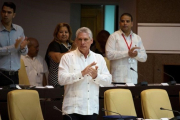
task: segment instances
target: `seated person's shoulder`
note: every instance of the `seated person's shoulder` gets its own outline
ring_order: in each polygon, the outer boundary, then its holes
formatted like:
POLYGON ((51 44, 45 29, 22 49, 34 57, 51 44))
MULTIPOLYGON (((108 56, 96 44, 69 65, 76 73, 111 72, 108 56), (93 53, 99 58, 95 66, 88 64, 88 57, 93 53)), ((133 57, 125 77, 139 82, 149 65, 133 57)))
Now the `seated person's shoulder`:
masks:
POLYGON ((21 58, 23 61, 25 59, 26 55, 21 55, 20 59, 21 58))
POLYGON ((42 56, 38 55, 37 54, 37 59, 41 60, 39 61, 44 61, 44 58, 42 56))

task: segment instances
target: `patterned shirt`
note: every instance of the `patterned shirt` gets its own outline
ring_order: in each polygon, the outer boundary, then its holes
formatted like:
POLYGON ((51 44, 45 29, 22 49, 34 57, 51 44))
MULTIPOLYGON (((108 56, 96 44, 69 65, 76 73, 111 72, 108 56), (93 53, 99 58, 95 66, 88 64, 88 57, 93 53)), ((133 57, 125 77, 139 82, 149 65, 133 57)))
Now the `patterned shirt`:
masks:
POLYGON ((59 63, 55 62, 48 54, 50 52, 57 52, 64 53, 68 51, 69 51, 70 46, 69 48, 68 46, 68 48, 63 45, 64 44, 59 44, 58 42, 54 41, 52 41, 49 45, 49 46, 46 53, 45 59, 47 63, 49 69, 49 73, 48 80, 49 85, 53 85, 54 86, 59 85, 58 82, 58 69, 59 63))

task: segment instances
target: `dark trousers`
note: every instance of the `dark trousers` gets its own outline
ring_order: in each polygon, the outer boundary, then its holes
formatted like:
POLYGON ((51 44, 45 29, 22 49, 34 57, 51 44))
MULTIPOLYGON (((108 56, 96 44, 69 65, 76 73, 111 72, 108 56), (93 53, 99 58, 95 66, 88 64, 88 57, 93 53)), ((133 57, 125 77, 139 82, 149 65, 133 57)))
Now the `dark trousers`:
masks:
POLYGON ((93 114, 93 115, 68 114, 70 117, 68 117, 67 115, 63 115, 63 120, 71 120, 72 117, 72 120, 97 120, 97 114, 93 114), (71 118, 70 118, 71 117, 71 118))
POLYGON ((18 74, 10 75, 2 73, 0 73, 0 86, 7 86, 14 83, 15 84, 19 84, 19 79, 18 74), (5 76, 6 76, 6 77, 5 78, 5 76))

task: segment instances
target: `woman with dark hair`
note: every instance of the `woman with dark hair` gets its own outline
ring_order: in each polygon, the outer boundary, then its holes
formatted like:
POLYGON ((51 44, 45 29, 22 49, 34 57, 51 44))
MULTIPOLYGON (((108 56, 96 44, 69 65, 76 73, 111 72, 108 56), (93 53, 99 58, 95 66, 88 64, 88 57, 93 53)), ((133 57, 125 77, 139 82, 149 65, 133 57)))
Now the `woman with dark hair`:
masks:
POLYGON ((101 54, 104 58, 105 56, 105 46, 109 36, 110 36, 110 33, 109 32, 105 30, 101 30, 98 34, 96 38, 100 46, 100 52, 97 48, 95 52, 101 54))
POLYGON ((72 34, 70 26, 66 23, 59 23, 56 27, 53 34, 54 38, 52 42, 49 45, 46 54, 45 59, 47 63, 49 70, 48 83, 49 85, 53 85, 54 87, 59 86, 58 81, 58 68, 61 57, 66 53, 70 51, 75 49, 77 47, 74 45, 72 46, 73 41, 71 39, 72 34))

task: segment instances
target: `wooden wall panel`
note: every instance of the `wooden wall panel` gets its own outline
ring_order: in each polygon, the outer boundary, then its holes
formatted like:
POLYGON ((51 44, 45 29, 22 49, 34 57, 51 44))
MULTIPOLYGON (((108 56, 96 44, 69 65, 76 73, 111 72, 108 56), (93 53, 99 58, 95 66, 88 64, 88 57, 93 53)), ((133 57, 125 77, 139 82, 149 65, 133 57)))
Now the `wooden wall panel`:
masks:
POLYGON ((138 16, 137 21, 139 23, 180 23, 180 14, 180 0, 137 0, 137 18, 138 16))

